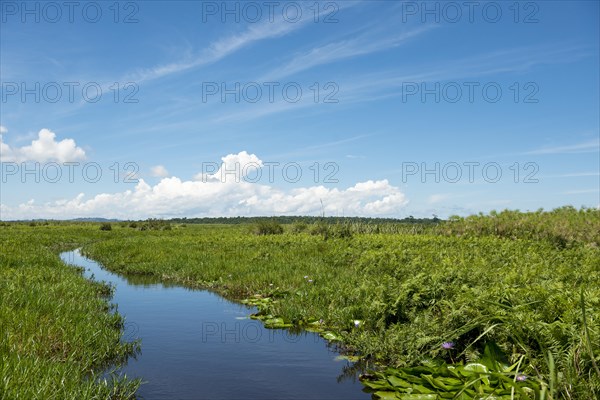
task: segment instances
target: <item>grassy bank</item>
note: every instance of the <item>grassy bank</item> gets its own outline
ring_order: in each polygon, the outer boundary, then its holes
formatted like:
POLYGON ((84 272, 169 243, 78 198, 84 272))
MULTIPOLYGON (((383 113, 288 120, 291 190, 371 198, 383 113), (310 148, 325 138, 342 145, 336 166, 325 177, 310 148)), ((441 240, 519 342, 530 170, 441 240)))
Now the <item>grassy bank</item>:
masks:
POLYGON ((101 239, 97 226, 34 226, 11 224, 0 227, 0 364, 0 399, 132 399, 139 383, 122 380, 100 380, 97 375, 112 363, 120 361, 134 350, 133 345, 120 342, 123 319, 118 315, 110 313, 108 300, 111 290, 104 285, 86 280, 76 268, 64 265, 57 256, 59 251, 71 249, 90 240, 101 239))
POLYGON ((596 398, 600 393, 600 377, 594 364, 600 362, 600 250, 597 243, 598 211, 563 209, 553 213, 514 213, 458 219, 440 226, 407 233, 360 233, 404 231, 404 227, 379 229, 361 226, 337 227, 328 231, 288 227, 285 234, 255 235, 246 227, 188 226, 166 230, 131 231, 124 240, 118 227, 115 238, 87 245, 84 250, 112 270, 132 274, 146 274, 191 286, 213 288, 231 298, 269 298, 257 301, 266 320, 314 328, 315 322, 361 356, 397 367, 412 366, 433 360, 454 364, 466 364, 480 359, 486 343, 497 343, 509 363, 519 363, 519 373, 545 392, 546 398, 596 398), (442 344, 452 342, 452 349, 444 349, 442 344))
POLYGON ((126 398, 135 388, 135 383, 118 382, 113 385, 93 382, 90 371, 100 371, 106 363, 124 356, 131 348, 118 342, 122 321, 107 312, 106 287, 85 281, 77 271, 58 262, 57 251, 82 245, 85 253, 118 273, 147 275, 193 287, 210 288, 234 300, 250 299, 261 308, 259 317, 274 326, 289 324, 325 332, 360 357, 395 368, 364 382, 382 395, 397 398, 402 391, 420 387, 424 394, 431 386, 467 388, 448 392, 462 399, 474 398, 473 390, 486 391, 496 380, 505 387, 494 398, 594 399, 600 397, 600 248, 600 212, 567 208, 548 213, 504 213, 455 219, 438 225, 349 224, 329 226, 325 223, 288 225, 282 230, 274 226, 166 224, 161 222, 114 224, 101 230, 99 224, 52 226, 14 225, 1 227, 1 323, 8 328, 2 337, 2 390, 11 397, 100 398, 126 398), (514 367, 509 371, 482 373, 482 368, 498 368, 505 363, 514 367), (538 388, 532 392, 522 391, 526 387, 538 388), (422 369, 402 369, 422 365, 422 369))

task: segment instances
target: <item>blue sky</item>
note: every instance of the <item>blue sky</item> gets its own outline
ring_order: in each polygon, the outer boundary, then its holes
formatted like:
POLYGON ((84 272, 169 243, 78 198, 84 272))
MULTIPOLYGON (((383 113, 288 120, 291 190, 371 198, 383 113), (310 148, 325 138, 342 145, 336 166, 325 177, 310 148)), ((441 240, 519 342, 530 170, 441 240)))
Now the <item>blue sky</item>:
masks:
POLYGON ((595 207, 600 205, 599 3, 595 1, 474 2, 471 10, 461 2, 339 1, 335 2, 120 2, 82 2, 71 11, 64 3, 2 1, 0 33, 2 168, 0 199, 1 219, 100 217, 132 218, 219 215, 320 215, 323 207, 327 215, 356 215, 393 217, 468 214, 508 208, 530 210, 568 205, 595 207))

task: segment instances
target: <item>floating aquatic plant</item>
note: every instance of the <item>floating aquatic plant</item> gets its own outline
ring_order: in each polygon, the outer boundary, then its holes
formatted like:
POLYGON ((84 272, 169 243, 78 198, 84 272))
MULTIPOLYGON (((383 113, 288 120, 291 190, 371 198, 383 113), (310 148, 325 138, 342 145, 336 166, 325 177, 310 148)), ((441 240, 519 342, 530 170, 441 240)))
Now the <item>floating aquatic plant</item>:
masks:
POLYGON ((506 357, 494 342, 489 342, 486 346, 482 357, 475 362, 454 364, 431 361, 422 366, 402 368, 388 368, 381 372, 377 372, 361 375, 360 380, 373 394, 375 399, 429 399, 434 400, 447 398, 464 400, 471 399, 541 399, 545 390, 545 383, 537 380, 528 380, 524 374, 516 373, 519 362, 509 366, 505 363, 506 357))

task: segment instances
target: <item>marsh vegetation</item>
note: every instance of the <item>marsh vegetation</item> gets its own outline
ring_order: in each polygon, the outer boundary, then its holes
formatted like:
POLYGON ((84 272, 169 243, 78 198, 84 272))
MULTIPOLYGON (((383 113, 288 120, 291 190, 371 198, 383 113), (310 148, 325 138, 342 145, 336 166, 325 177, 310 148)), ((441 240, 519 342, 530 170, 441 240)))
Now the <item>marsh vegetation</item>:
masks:
POLYGON ((144 275, 189 287, 210 289, 232 300, 255 304, 259 311, 254 317, 275 328, 300 328, 320 332, 324 337, 341 344, 350 358, 368 360, 379 366, 362 380, 377 398, 503 398, 594 399, 600 395, 600 216, 599 210, 564 208, 548 212, 507 212, 453 219, 437 224, 388 224, 321 221, 270 226, 170 224, 170 229, 148 229, 114 224, 111 231, 100 231, 97 224, 29 226, 25 224, 7 224, 1 227, 2 325, 8 327, 2 337, 2 388, 5 393, 33 393, 32 385, 41 393, 82 394, 82 398, 111 391, 125 397, 134 392, 137 382, 123 381, 104 383, 85 378, 132 351, 132 344, 119 342, 120 318, 108 309, 106 287, 84 280, 77 271, 58 262, 57 251, 83 246, 83 252, 112 271, 128 275, 144 275))

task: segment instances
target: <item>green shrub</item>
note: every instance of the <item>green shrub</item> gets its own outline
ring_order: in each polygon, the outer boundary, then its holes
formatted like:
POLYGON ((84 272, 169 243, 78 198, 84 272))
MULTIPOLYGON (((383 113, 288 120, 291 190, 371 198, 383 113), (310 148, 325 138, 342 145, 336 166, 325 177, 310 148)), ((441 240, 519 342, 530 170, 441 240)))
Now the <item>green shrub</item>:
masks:
POLYGON ((535 212, 522 213, 518 211, 506 210, 501 212, 491 211, 489 215, 478 214, 462 218, 456 216, 450 217, 448 221, 436 227, 439 233, 451 236, 467 236, 472 237, 489 235, 504 238, 514 239, 543 240, 551 243, 558 248, 565 248, 575 246, 579 244, 591 244, 600 245, 600 210, 592 208, 583 208, 578 210, 570 206, 566 206, 549 211, 539 210, 535 212))
POLYGON ((283 226, 278 223, 274 221, 259 221, 252 226, 252 232, 256 235, 266 235, 283 234, 283 226))
POLYGON ((112 225, 109 223, 102 223, 100 226, 100 230, 103 231, 111 231, 112 229, 112 225))
POLYGON ((148 219, 138 227, 138 225, 134 222, 130 223, 130 227, 137 228, 141 231, 145 231, 150 230, 159 231, 170 230, 172 229, 171 225, 172 224, 168 221, 157 219, 148 219))
POLYGON ((296 222, 291 225, 291 232, 294 233, 300 233, 304 232, 308 229, 308 225, 304 222, 299 221, 301 222, 296 222))
POLYGON ((313 224, 310 229, 310 234, 316 236, 322 236, 324 240, 332 238, 351 238, 354 233, 354 229, 352 225, 348 223, 344 223, 330 224, 324 221, 320 221, 313 224))
POLYGON ((335 238, 351 238, 353 235, 352 227, 348 224, 344 223, 345 224, 338 224, 331 226, 330 233, 331 231, 331 236, 335 238))
POLYGON ((327 239, 329 237, 330 233, 329 225, 322 221, 318 221, 320 222, 315 222, 310 228, 309 233, 314 236, 323 236, 324 239, 327 239))

